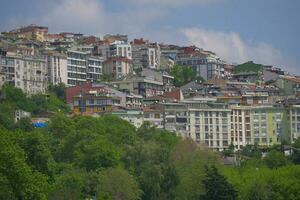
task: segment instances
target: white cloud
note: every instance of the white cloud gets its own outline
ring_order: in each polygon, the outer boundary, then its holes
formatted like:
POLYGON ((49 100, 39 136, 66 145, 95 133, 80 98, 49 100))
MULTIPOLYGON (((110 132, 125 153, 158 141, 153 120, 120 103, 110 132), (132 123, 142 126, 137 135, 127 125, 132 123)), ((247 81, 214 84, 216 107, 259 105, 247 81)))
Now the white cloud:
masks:
POLYGON ((69 31, 80 32, 88 34, 98 34, 102 35, 108 33, 124 33, 136 36, 142 33, 144 28, 148 26, 151 22, 161 18, 167 14, 166 10, 149 7, 143 7, 140 9, 125 9, 120 12, 113 12, 108 10, 104 7, 103 0, 57 0, 57 2, 52 5, 39 20, 38 23, 46 25, 50 27, 50 30, 59 31, 69 31))
POLYGON ((253 43, 247 42, 241 38, 238 33, 230 32, 229 33, 220 31, 208 30, 200 28, 186 28, 181 30, 181 31, 187 39, 188 43, 192 44, 204 49, 209 50, 216 52, 219 56, 229 62, 233 62, 242 63, 251 60, 258 63, 280 66, 282 66, 291 71, 296 73, 296 68, 289 68, 285 66, 290 65, 294 65, 282 52, 275 48, 271 45, 263 42, 257 43, 253 43))
POLYGON ((69 29, 73 31, 81 31, 86 32, 86 31, 90 32, 99 31, 99 29, 103 28, 103 23, 107 20, 107 15, 103 6, 99 1, 95 0, 61 0, 55 3, 45 15, 41 17, 41 22, 57 29, 63 30, 69 29))

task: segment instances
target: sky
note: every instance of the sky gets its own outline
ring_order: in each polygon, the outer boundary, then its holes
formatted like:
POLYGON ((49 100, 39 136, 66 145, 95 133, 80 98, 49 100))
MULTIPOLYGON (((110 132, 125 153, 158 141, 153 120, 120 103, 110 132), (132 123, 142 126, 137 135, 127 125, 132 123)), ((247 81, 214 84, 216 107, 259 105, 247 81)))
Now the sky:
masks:
POLYGON ((29 24, 37 24, 49 27, 49 32, 53 33, 65 31, 79 32, 88 35, 102 36, 106 34, 128 34, 130 38, 143 38, 168 44, 189 45, 195 45, 206 50, 214 51, 224 60, 230 63, 241 63, 251 60, 257 63, 277 66, 289 71, 294 74, 300 75, 300 0, 294 0, 46 0, 1 0, 0 11, 0 31, 5 31, 29 24))

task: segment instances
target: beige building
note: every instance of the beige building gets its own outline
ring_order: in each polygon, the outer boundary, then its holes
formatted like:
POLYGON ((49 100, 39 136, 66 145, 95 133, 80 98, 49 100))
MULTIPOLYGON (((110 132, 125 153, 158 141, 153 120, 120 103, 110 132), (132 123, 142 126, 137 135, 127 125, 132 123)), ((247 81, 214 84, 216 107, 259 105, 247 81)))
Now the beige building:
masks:
POLYGON ((1 62, 1 70, 4 75, 5 73, 5 82, 15 86, 23 90, 26 94, 30 95, 38 93, 44 93, 47 89, 47 70, 46 63, 44 57, 30 56, 26 56, 8 53, 5 57, 2 57, 1 62))
POLYGON ((222 151, 228 147, 231 143, 230 130, 230 119, 231 111, 226 104, 220 104, 212 102, 207 103, 199 101, 185 101, 183 102, 189 105, 188 111, 189 117, 189 137, 195 141, 200 144, 204 144, 210 148, 218 151, 222 151))
POLYGON ((31 40, 36 40, 42 42, 43 42, 47 39, 46 38, 48 31, 48 27, 38 26, 33 24, 28 26, 19 28, 10 32, 15 35, 16 35, 21 38, 25 38, 31 40))
POLYGON ((121 57, 112 57, 110 58, 104 62, 103 70, 103 74, 111 75, 114 80, 120 79, 121 78, 132 72, 132 63, 130 59, 121 57))

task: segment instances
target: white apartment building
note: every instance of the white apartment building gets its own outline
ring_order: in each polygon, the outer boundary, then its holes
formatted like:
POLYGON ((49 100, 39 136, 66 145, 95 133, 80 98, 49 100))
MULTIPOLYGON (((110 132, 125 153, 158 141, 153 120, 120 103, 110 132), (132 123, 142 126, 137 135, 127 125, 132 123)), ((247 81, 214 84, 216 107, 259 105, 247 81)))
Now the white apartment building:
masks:
POLYGON ((203 144, 210 148, 218 151, 222 151, 227 148, 231 144, 230 129, 230 120, 231 110, 225 104, 221 104, 213 103, 209 104, 201 102, 191 101, 184 102, 190 105, 188 110, 189 116, 189 137, 191 138, 199 144, 203 144))
POLYGON ((300 105, 290 105, 287 110, 287 117, 289 125, 287 129, 290 130, 286 132, 290 132, 290 134, 289 136, 288 134, 286 139, 288 139, 291 143, 295 142, 296 139, 300 137, 300 105))
POLYGON ((112 57, 119 57, 126 58, 130 60, 132 59, 132 49, 131 44, 128 43, 124 41, 114 41, 114 42, 109 44, 105 43, 98 46, 98 54, 105 60, 106 60, 112 57))
POLYGON ((251 131, 251 107, 247 106, 238 106, 236 107, 232 107, 231 120, 231 141, 232 143, 235 147, 235 149, 239 150, 244 146, 248 144, 253 144, 253 139, 251 131))
POLYGON ((67 63, 67 56, 65 55, 53 52, 50 52, 46 54, 47 74, 48 79, 48 83, 53 85, 57 85, 58 84, 63 83, 66 85, 68 84, 68 80, 67 63))
POLYGON ((87 80, 91 82, 95 82, 99 81, 101 76, 103 72, 103 59, 100 57, 94 57, 90 56, 91 57, 88 57, 87 65, 88 63, 87 70, 87 80))
POLYGON ((67 84, 68 86, 72 86, 79 85, 87 81, 87 61, 88 53, 79 51, 71 50, 70 49, 67 53, 67 71, 68 75, 67 80, 67 84))

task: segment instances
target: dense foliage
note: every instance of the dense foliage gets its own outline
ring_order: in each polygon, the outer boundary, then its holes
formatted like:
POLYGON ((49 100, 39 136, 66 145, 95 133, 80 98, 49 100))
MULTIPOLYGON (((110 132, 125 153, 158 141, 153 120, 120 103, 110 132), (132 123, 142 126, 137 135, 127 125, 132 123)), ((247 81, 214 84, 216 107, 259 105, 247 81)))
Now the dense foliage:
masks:
POLYGON ((69 107, 63 102, 65 91, 65 85, 57 86, 50 86, 49 92, 46 94, 38 94, 30 96, 30 97, 23 93, 22 90, 9 85, 4 85, 0 90, 0 127, 1 125, 10 130, 18 128, 23 125, 28 127, 28 123, 26 123, 26 119, 22 121, 18 124, 14 124, 14 114, 16 110, 21 110, 29 112, 33 115, 38 115, 44 112, 67 112, 69 107))
POLYGON ((174 84, 176 87, 180 87, 190 82, 191 81, 197 80, 198 81, 204 82, 204 79, 201 77, 196 75, 196 73, 193 69, 192 67, 188 66, 174 65, 176 66, 173 66, 170 72, 171 75, 174 76, 174 84))
MULTIPOLYGON (((248 146, 238 154, 232 150, 225 152, 227 156, 236 156, 241 164, 237 166, 224 166, 222 162, 222 156, 205 148, 200 148, 191 140, 179 138, 172 133, 144 124, 141 128, 137 129, 127 122, 115 116, 107 115, 98 118, 79 116, 69 117, 60 111, 51 118, 46 128, 36 128, 28 127, 28 119, 17 124, 10 120, 11 115, 2 115, 0 131, 0 199, 88 199, 153 200, 160 199, 164 200, 223 199, 258 199, 263 200, 300 199, 300 185, 299 146, 300 140, 293 145, 294 152, 291 157, 287 157, 275 146, 266 156, 262 157, 262 150, 255 146, 248 146), (12 129, 4 123, 10 121, 12 129)), ((19 108, 25 109, 34 107, 32 100, 16 90, 16 96, 10 95, 10 89, 4 88, 6 96, 1 102, 1 109, 7 110, 19 108)))
POLYGON ((234 68, 234 72, 235 74, 248 73, 252 73, 250 72, 256 73, 262 70, 263 68, 261 64, 257 64, 252 61, 250 61, 245 63, 235 66, 237 67, 234 68))

